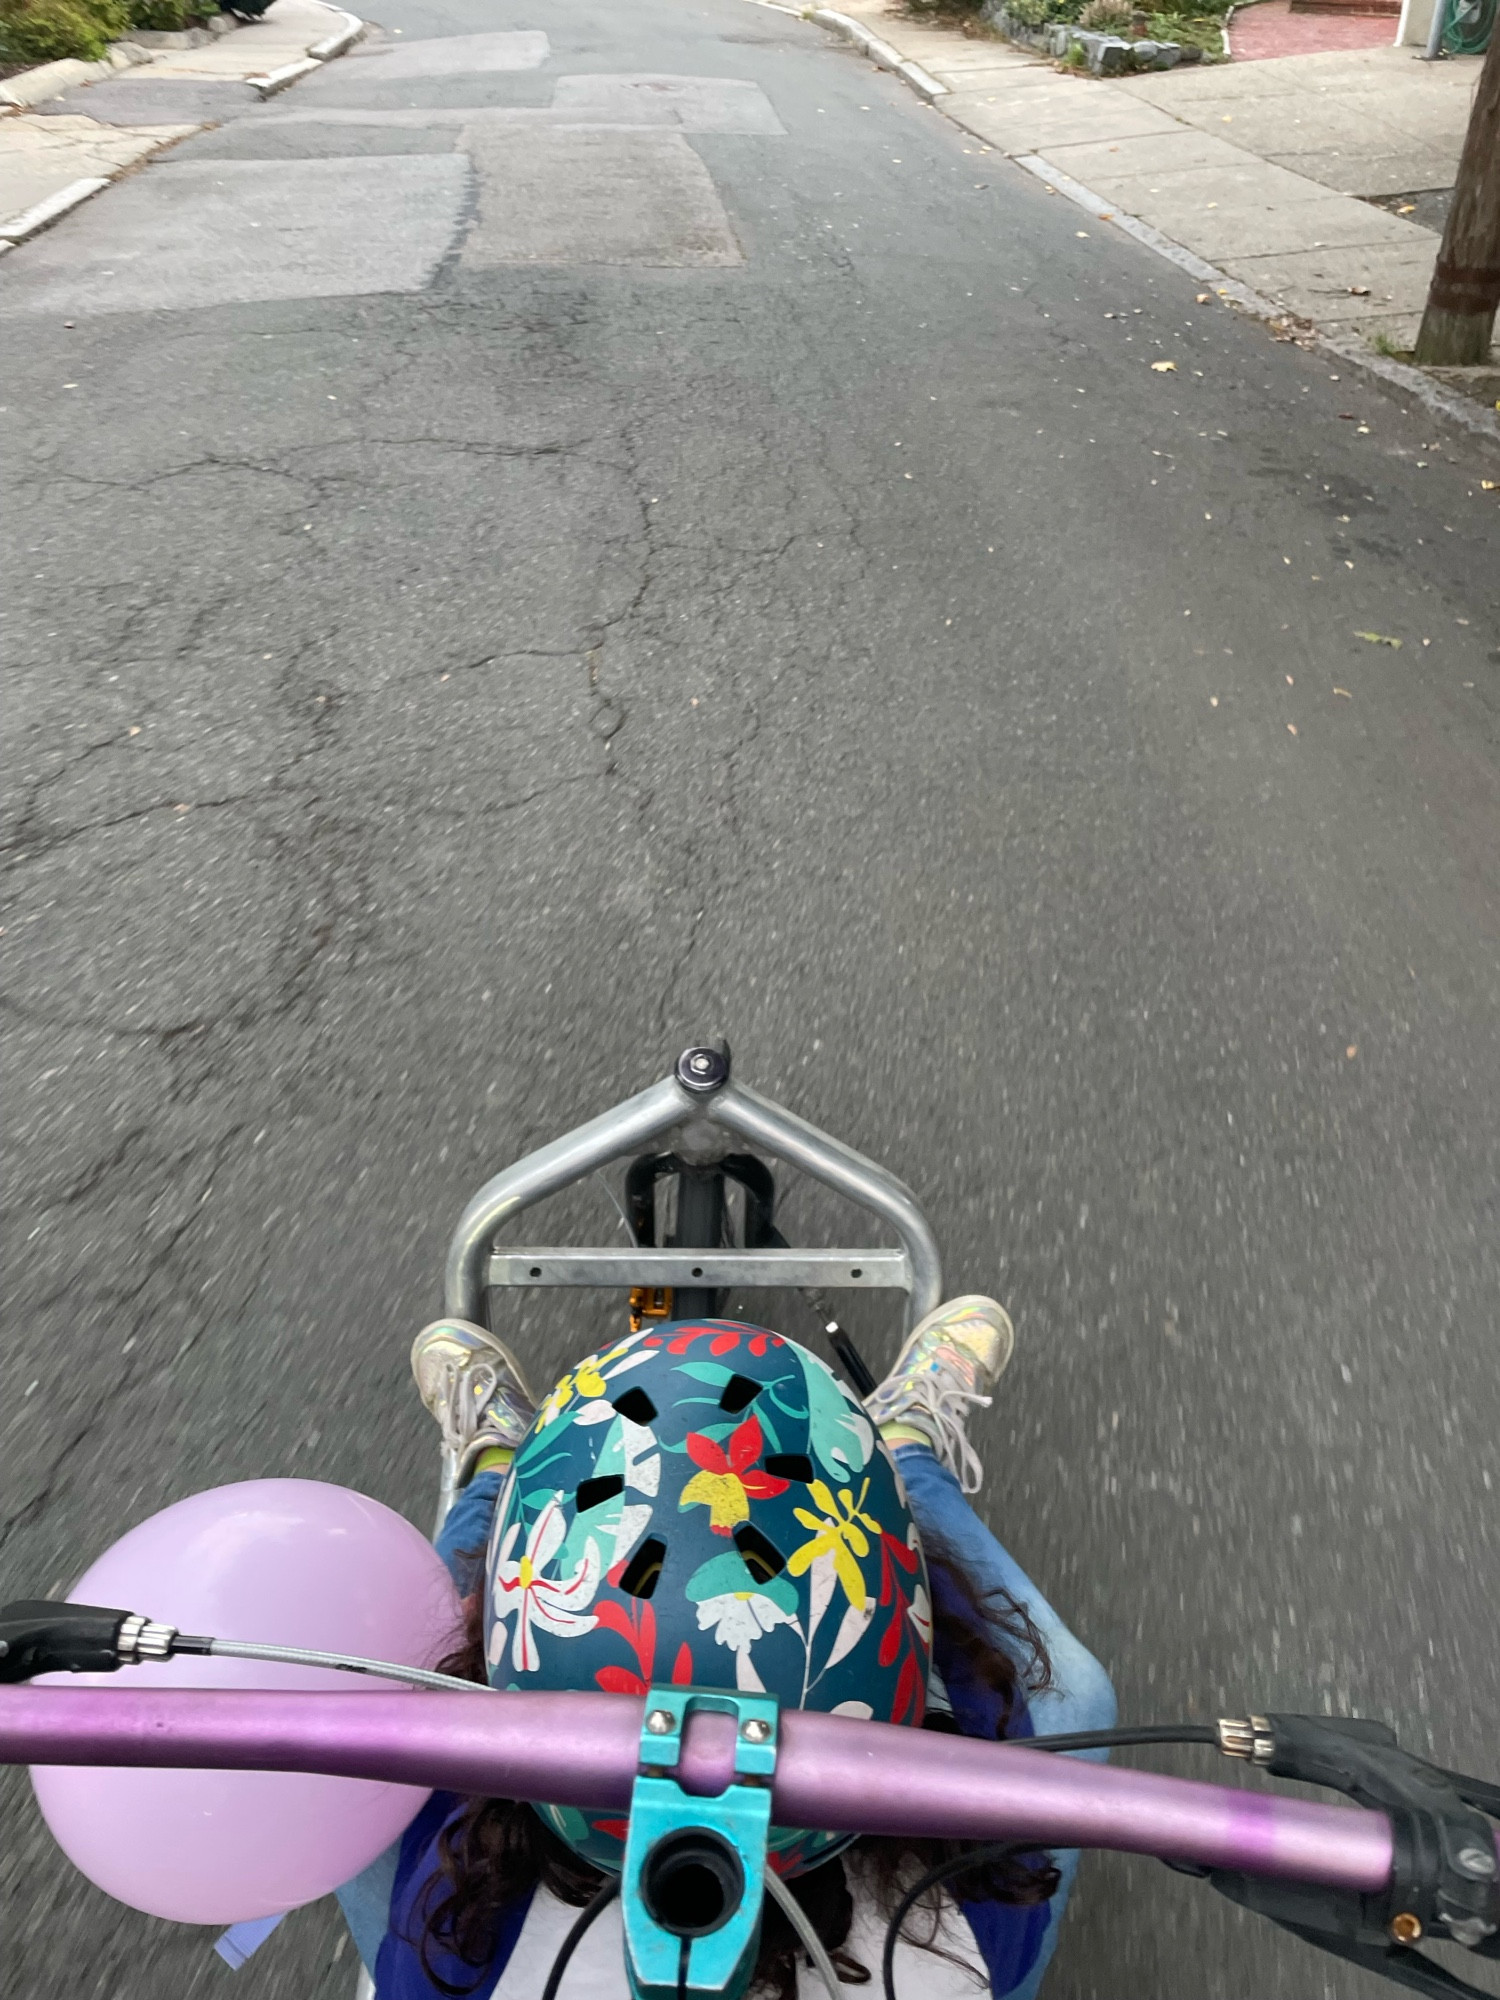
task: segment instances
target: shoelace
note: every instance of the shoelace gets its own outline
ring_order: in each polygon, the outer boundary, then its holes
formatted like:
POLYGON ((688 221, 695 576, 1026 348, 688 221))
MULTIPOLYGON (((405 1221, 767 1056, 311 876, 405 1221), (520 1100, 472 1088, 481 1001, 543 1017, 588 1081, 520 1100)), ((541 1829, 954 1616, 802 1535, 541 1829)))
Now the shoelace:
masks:
POLYGON ((966 1436, 967 1405, 989 1408, 993 1397, 963 1388, 950 1376, 945 1380, 928 1373, 904 1384, 899 1399, 892 1399, 892 1406, 882 1411, 877 1421, 898 1421, 915 1407, 919 1409, 932 1421, 937 1457, 955 1474, 965 1495, 978 1492, 982 1484, 983 1466, 966 1436))
POLYGON ((441 1412, 439 1418, 445 1446, 460 1459, 474 1437, 483 1411, 498 1385, 498 1370, 490 1362, 476 1361, 460 1364, 450 1360, 445 1364, 441 1412))

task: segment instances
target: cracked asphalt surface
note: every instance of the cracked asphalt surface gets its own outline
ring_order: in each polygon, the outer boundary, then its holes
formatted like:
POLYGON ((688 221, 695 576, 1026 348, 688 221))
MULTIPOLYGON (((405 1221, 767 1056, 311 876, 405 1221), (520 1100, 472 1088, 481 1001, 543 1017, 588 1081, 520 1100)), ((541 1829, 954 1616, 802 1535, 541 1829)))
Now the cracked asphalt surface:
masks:
MULTIPOLYGON (((544 28, 552 54, 540 69, 379 78, 379 58, 349 59, 266 107, 243 107, 0 268, 6 461, 6 1304, 0 1420, 0 1581, 9 1595, 59 1591, 127 1524, 209 1482, 316 1473, 428 1518, 436 1454, 405 1369, 410 1334, 437 1309, 444 1240, 471 1189, 507 1160, 655 1078, 685 1042, 723 1028, 741 1076, 894 1166, 934 1217, 952 1290, 996 1290, 1015 1310, 1019 1356, 979 1437, 989 1519, 1115 1674, 1127 1719, 1349 1706, 1393 1719, 1411 1745, 1495 1775, 1500 1101, 1500 570, 1483 447, 1195 295, 1193 282, 1008 168, 815 28, 738 0, 388 3, 381 24, 407 41, 544 28), (57 304, 125 208, 180 198, 183 165, 453 153, 472 156, 476 205, 402 223, 443 235, 423 290, 70 313, 57 304), (546 108, 561 76, 656 73, 755 84, 773 123, 689 133, 744 262, 710 268, 470 256, 504 148, 469 141, 468 109, 546 108)), ((1383 1993, 1152 1863, 1089 1861, 1048 1991, 1059 2000, 1383 1993)), ((130 2000, 218 1987, 208 1936, 121 1913, 71 1874, 13 1773, 0 1786, 6 1990, 130 2000)), ((326 1904, 295 1915, 236 1979, 254 1996, 349 1996, 354 1961, 326 1904)), ((613 1322, 589 1299, 508 1321, 543 1377, 613 1322)), ((609 1203, 585 1191, 536 1227, 609 1236, 609 1203)), ((847 1232, 830 1201, 793 1189, 787 1233, 847 1232)), ((877 1358, 894 1324, 865 1297, 847 1317, 877 1358)), ((288 181, 311 238, 331 213, 288 181)))

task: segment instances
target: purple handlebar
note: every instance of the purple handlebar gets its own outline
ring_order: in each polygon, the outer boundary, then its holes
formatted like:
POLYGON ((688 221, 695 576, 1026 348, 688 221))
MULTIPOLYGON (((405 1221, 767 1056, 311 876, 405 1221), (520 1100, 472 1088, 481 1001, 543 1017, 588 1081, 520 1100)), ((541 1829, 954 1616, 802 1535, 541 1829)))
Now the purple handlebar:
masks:
MULTIPOLYGON (((643 1703, 634 1697, 596 1694, 345 1693, 46 1687, 0 1689, 0 1763, 283 1770, 381 1780, 462 1793, 616 1810, 628 1807, 638 1765, 643 1703)), ((863 1833, 1024 1840, 1051 1847, 1106 1847, 1367 1893, 1384 1888, 1392 1866, 1392 1830, 1384 1814, 1097 1765, 1008 1745, 802 1711, 785 1712, 772 1809, 778 1824, 863 1833)), ((714 1796, 730 1782, 734 1725, 728 1716, 700 1713, 689 1719, 680 1776, 688 1792, 714 1796)))

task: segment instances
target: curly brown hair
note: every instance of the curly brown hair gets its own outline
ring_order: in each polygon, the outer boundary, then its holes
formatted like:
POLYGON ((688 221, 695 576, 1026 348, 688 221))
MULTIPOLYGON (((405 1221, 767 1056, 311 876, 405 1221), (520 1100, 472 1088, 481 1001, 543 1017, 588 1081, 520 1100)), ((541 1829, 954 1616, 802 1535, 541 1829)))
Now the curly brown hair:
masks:
MULTIPOLYGON (((528 1804, 476 1797, 444 1829, 438 1840, 439 1866, 416 1905, 422 1965, 435 1990, 458 2000, 481 1985, 506 1908, 540 1887, 567 1905, 583 1907, 606 1879, 555 1836, 528 1804), (455 1985, 438 1973, 429 1956, 432 1946, 448 1950, 477 1974, 470 1986, 455 1985)), ((934 1651, 947 1681, 973 1691, 996 1716, 995 1735, 1005 1737, 1031 1695, 1050 1685, 1050 1664, 1040 1635, 1023 1605, 1001 1590, 981 1592, 954 1555, 927 1539, 927 1562, 933 1589, 934 1651)), ((849 1874, 888 1917, 918 1874, 970 1850, 974 1843, 923 1838, 865 1837, 841 1855, 787 1882, 848 1983, 865 1983, 871 1973, 844 1951, 855 1910, 849 1874)), ((1058 1872, 1046 1855, 1011 1854, 948 1879, 947 1890, 958 1899, 1034 1904, 1048 1900, 1058 1887, 1058 1872)), ((750 1990, 756 2000, 795 2000, 798 1941, 782 1909, 768 1898, 763 1911, 760 1952, 750 1990)), ((464 1640, 440 1666, 443 1672, 485 1683, 482 1591, 466 1599, 464 1640)), ((918 1905, 929 1921, 917 1944, 952 1960, 958 1956, 942 1942, 942 1893, 933 1890, 918 1905)), ((930 1714, 922 1727, 957 1733, 951 1715, 930 1714)))

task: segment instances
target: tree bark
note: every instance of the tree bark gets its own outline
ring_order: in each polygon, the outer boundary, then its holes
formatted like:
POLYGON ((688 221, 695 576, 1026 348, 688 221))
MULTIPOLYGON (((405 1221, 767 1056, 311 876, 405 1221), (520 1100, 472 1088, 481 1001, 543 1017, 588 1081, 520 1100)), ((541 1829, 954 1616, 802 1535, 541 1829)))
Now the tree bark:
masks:
POLYGON ((1487 362, 1500 296, 1500 31, 1493 33, 1474 99, 1454 193, 1413 358, 1421 365, 1474 366, 1487 362))

